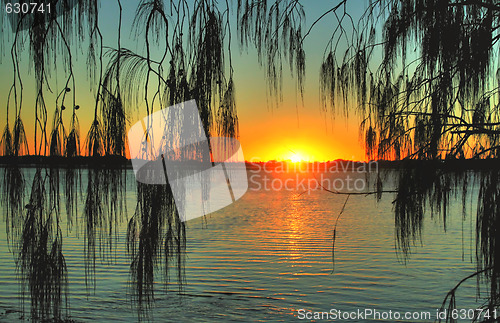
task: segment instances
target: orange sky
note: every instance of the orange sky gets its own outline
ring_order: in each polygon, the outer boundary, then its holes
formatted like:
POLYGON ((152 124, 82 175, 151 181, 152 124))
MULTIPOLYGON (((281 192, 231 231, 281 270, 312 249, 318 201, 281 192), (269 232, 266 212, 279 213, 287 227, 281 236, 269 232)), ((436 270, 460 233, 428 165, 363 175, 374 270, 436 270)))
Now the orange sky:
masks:
POLYGON ((346 159, 365 160, 364 152, 359 142, 357 125, 352 122, 348 124, 340 118, 334 121, 327 115, 321 115, 318 107, 299 107, 299 116, 295 107, 284 107, 268 112, 265 106, 260 108, 265 111, 259 113, 257 117, 253 117, 242 107, 240 114, 240 140, 246 160, 251 160, 292 159, 296 157, 308 161, 321 161, 339 159, 346 159))
MULTIPOLYGON (((289 77, 290 73, 286 67, 286 61, 283 71, 283 102, 277 107, 271 107, 267 100, 274 100, 266 96, 267 86, 264 69, 259 66, 256 53, 251 50, 241 53, 234 43, 233 60, 236 99, 240 129, 240 140, 246 160, 270 160, 301 159, 306 161, 344 159, 364 160, 365 156, 358 134, 359 120, 353 113, 347 118, 338 113, 333 121, 332 114, 322 113, 320 108, 318 75, 322 52, 317 48, 323 48, 325 42, 319 29, 316 35, 306 39, 305 46, 307 57, 306 77, 303 106, 295 88, 295 81, 289 77)), ((85 55, 78 55, 74 70, 77 81, 76 102, 81 107, 78 112, 80 127, 81 144, 83 144, 93 117, 95 94, 90 88, 85 55)), ((34 121, 34 94, 33 73, 29 71, 28 57, 25 56, 22 70, 24 91, 22 117, 28 138, 32 144, 34 121)), ((5 113, 7 96, 12 80, 12 67, 10 59, 3 55, 0 65, 0 73, 5 76, 0 81, 0 111, 5 113)), ((55 95, 47 93, 46 101, 48 112, 48 133, 51 126, 55 104, 55 95)), ((111 28, 103 28, 105 45, 114 46, 115 29, 111 28)), ((139 120, 144 113, 135 108, 130 108, 129 121, 131 125, 139 120)), ((55 72, 50 82, 53 89, 59 89, 65 81, 64 77, 58 77, 55 72)), ((69 128, 71 109, 65 111, 65 128, 69 128)), ((127 46, 136 51, 137 41, 130 42, 127 46)), ((0 119, 0 129, 5 127, 4 113, 0 119)), ((10 118, 11 130, 14 121, 11 107, 10 118)))
POLYGON ((256 57, 251 54, 235 54, 235 70, 236 100, 240 125, 240 139, 246 160, 292 159, 293 155, 299 155, 304 160, 314 161, 342 159, 366 160, 363 146, 359 140, 359 127, 360 121, 354 111, 346 118, 341 111, 334 114, 327 112, 322 112, 319 94, 319 82, 318 73, 320 65, 320 55, 313 52, 310 56, 310 62, 306 71, 306 81, 304 90, 303 103, 300 94, 296 93, 295 80, 285 77, 291 74, 285 70, 283 84, 283 102, 277 107, 272 104, 273 98, 266 97, 267 87, 263 69, 258 66, 256 57))
MULTIPOLYGON (((334 119, 332 114, 321 112, 317 85, 314 81, 309 82, 304 95, 304 105, 294 89, 294 80, 285 80, 283 94, 284 100, 278 107, 269 105, 266 95, 266 83, 263 71, 255 61, 252 65, 253 73, 246 72, 247 66, 236 65, 235 70, 239 74, 235 77, 236 91, 236 100, 240 130, 240 140, 246 160, 282 160, 298 158, 307 161, 318 161, 340 159, 365 160, 365 154, 358 135, 359 120, 353 113, 347 118, 338 112, 334 119)), ((80 127, 81 143, 83 147, 86 135, 93 118, 94 102, 94 94, 89 88, 88 81, 82 80, 77 90, 77 103, 81 107, 78 112, 80 127)), ((28 139, 32 146, 34 119, 34 95, 25 90, 22 116, 28 139)), ((145 116, 145 112, 140 109, 130 108, 129 121, 132 125, 145 116)), ((46 99, 49 112, 48 121, 49 133, 53 116, 54 96, 48 93, 46 99)), ((71 109, 64 111, 65 128, 69 128, 71 109)), ((4 80, 0 83, 0 91, 7 94, 9 83, 4 80)), ((9 71, 8 61, 4 60, 1 67, 2 71, 9 71)), ((0 126, 3 130, 6 121, 2 115, 0 126)), ((11 110, 11 131, 13 124, 13 114, 11 110)), ((85 76, 84 71, 80 70, 80 76, 85 76)), ((5 102, 1 108, 5 112, 5 102)), ((30 76, 26 74, 27 84, 30 76)), ((240 59, 245 60, 245 54, 240 59)), ((6 100, 6 95, 0 98, 6 100)))

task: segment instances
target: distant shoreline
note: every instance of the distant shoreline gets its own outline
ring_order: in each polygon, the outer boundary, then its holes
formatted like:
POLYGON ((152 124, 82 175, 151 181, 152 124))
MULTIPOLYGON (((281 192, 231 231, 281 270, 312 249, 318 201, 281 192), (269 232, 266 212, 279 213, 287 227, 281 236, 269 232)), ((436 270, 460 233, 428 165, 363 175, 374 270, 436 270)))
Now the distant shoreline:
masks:
POLYGON ((0 156, 0 167, 5 167, 16 163, 19 167, 32 168, 40 166, 45 167, 76 168, 100 167, 105 168, 121 168, 132 169, 131 160, 121 156, 100 156, 96 157, 80 156, 73 157, 55 156, 36 156, 31 155, 27 156, 0 156))
MULTIPOLYGON (((322 162, 301 162, 302 165, 309 165, 318 170, 324 170, 336 165, 348 169, 356 168, 364 164, 376 163, 379 169, 397 169, 411 167, 426 167, 433 166, 439 168, 454 170, 477 170, 500 169, 500 159, 473 159, 437 160, 433 161, 423 160, 410 160, 390 161, 384 160, 365 162, 345 160, 337 160, 322 162)), ((104 168, 115 168, 132 169, 132 161, 122 156, 100 156, 96 157, 80 156, 75 157, 53 156, 30 156, 0 156, 0 168, 12 165, 28 168, 38 167, 83 168, 95 167, 104 168)), ((289 161, 280 161, 272 160, 265 162, 253 162, 245 161, 247 169, 265 168, 269 170, 286 167, 283 165, 300 165, 289 161)), ((301 166, 295 166, 297 169, 301 166)))

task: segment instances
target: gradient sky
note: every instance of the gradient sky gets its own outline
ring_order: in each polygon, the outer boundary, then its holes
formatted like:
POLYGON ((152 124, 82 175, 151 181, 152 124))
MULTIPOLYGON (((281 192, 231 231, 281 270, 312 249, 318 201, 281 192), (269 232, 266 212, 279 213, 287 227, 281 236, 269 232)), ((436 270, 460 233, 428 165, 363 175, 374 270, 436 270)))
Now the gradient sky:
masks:
MULTIPOLYGON (((256 53, 252 50, 240 52, 235 36, 233 39, 233 65, 235 72, 236 99, 240 128, 240 140, 246 160, 295 159, 312 160, 325 160, 344 159, 365 160, 363 147, 359 140, 359 119, 353 111, 347 118, 340 112, 335 115, 321 111, 319 96, 319 70, 324 46, 331 32, 333 19, 326 19, 317 25, 305 42, 306 60, 306 79, 303 105, 295 89, 295 81, 290 76, 288 69, 284 69, 283 101, 277 108, 267 102, 274 99, 266 96, 265 71, 258 65, 256 53)), ((82 108, 78 111, 82 144, 93 118, 95 88, 91 90, 86 71, 85 54, 80 52, 75 54, 77 60, 74 67, 77 80, 76 101, 82 108)), ((32 67, 26 54, 22 61, 22 72, 24 89, 22 115, 28 138, 33 138, 34 92, 32 67)), ((116 4, 112 1, 102 1, 100 19, 105 45, 116 48, 116 29, 117 23, 116 4)), ((0 65, 0 106, 4 116, 7 103, 7 96, 13 77, 9 45, 2 47, 3 56, 0 65)), ((130 37, 130 25, 135 13, 135 1, 124 1, 124 22, 122 45, 134 51, 142 51, 144 46, 140 39, 136 41, 130 37)), ((337 1, 311 1, 306 3, 306 27, 337 1)), ((52 74, 51 85, 54 90, 62 88, 64 83, 63 72, 52 74)), ((55 105, 55 95, 48 94, 46 99, 50 121, 55 105)), ((136 123, 143 114, 140 108, 130 113, 129 120, 131 124, 136 123)), ((64 125, 69 128, 69 109, 64 125)), ((6 121, 2 115, 0 126, 3 130, 6 121)), ((11 108, 10 119, 11 129, 13 122, 13 114, 11 108)), ((10 26, 3 26, 7 28, 4 32, 10 32, 10 26)))

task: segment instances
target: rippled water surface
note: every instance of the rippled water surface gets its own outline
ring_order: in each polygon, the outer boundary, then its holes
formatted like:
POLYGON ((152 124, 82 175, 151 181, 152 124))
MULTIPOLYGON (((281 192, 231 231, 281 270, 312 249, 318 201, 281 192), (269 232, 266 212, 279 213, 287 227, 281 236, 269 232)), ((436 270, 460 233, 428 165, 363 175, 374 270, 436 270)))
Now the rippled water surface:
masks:
MULTIPOLYGON (((230 321, 293 321, 298 319, 298 310, 315 311, 374 309, 381 311, 429 311, 434 315, 449 290, 464 277, 474 272, 475 266, 471 261, 471 227, 470 216, 463 222, 461 200, 453 201, 446 233, 439 219, 426 216, 421 244, 416 245, 409 260, 405 264, 395 249, 392 195, 386 194, 378 204, 372 196, 359 195, 350 197, 338 224, 335 254, 335 270, 332 274, 332 237, 334 223, 346 199, 346 195, 336 195, 318 190, 304 193, 298 190, 258 190, 254 182, 247 193, 235 203, 202 219, 191 220, 187 226, 187 255, 185 276, 186 282, 183 295, 178 295, 176 286, 172 285, 166 293, 160 271, 154 300, 149 316, 150 320, 199 322, 230 321)), ((85 244, 82 229, 64 233, 63 247, 68 269, 70 318, 78 322, 103 321, 138 321, 137 312, 130 299, 129 274, 130 261, 126 251, 126 218, 120 228, 115 248, 105 259, 99 258, 96 264, 96 288, 86 287, 83 254, 85 244)), ((16 275, 14 257, 7 245, 5 229, 1 229, 0 237, 0 322, 21 321, 20 285, 16 275)), ((476 301, 476 285, 474 279, 460 288, 457 295, 457 308, 475 308, 481 304, 481 299, 476 301)), ((131 178, 127 184, 127 218, 135 209, 135 189, 131 178)), ((25 312, 29 313, 29 300, 25 300, 25 312)), ((27 170, 27 178, 33 171, 27 170)))

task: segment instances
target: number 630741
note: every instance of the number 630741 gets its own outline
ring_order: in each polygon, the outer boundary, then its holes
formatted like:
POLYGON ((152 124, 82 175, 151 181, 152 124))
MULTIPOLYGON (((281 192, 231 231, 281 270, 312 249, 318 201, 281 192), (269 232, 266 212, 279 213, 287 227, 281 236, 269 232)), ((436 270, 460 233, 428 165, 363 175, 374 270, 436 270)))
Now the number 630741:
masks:
POLYGON ((26 3, 28 2, 22 3, 17 2, 15 3, 10 2, 5 4, 5 12, 8 14, 29 14, 51 12, 51 3, 36 2, 26 3))

